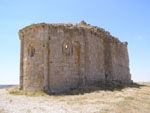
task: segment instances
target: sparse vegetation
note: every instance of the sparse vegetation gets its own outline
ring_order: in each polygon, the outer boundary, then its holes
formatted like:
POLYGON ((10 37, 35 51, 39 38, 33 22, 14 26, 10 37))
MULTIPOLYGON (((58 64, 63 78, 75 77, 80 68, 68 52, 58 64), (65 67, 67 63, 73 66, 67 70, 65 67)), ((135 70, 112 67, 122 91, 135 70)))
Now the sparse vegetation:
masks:
POLYGON ((70 90, 64 93, 64 95, 74 95, 88 93, 92 92, 107 91, 120 91, 125 88, 131 87, 132 88, 138 88, 142 86, 145 86, 143 85, 142 85, 134 83, 126 84, 128 83, 123 83, 119 81, 110 81, 108 82, 98 82, 92 85, 84 87, 78 87, 80 88, 70 90))
POLYGON ((16 95, 20 95, 33 96, 46 96, 47 94, 46 93, 42 91, 34 92, 28 92, 21 90, 19 90, 18 86, 14 86, 16 87, 8 88, 7 89, 8 93, 11 94, 16 95))
POLYGON ((72 106, 77 104, 81 106, 86 105, 95 106, 104 106, 101 110, 101 107, 100 108, 99 112, 95 112, 97 113, 130 113, 149 113, 150 109, 150 83, 145 84, 139 83, 141 84, 134 83, 128 84, 124 84, 117 82, 116 84, 115 82, 113 83, 106 84, 102 83, 98 83, 96 84, 85 88, 85 87, 80 88, 69 91, 64 94, 67 95, 71 95, 69 96, 63 97, 63 101, 66 101, 69 105, 73 105, 72 106))
MULTIPOLYGON (((49 95, 43 92, 36 92, 29 93, 21 91, 18 90, 18 87, 15 87, 7 89, 10 94, 17 95, 27 95, 29 97, 16 96, 14 97, 17 98, 23 98, 28 101, 28 97, 30 98, 30 103, 34 103, 41 104, 38 106, 42 105, 42 109, 40 106, 41 111, 42 110, 48 111, 49 107, 57 107, 55 108, 50 108, 52 109, 56 109, 55 113, 56 112, 58 108, 64 108, 61 110, 65 110, 64 112, 68 110, 69 109, 73 113, 74 113, 74 110, 78 112, 93 113, 144 113, 149 113, 150 109, 150 83, 141 83, 123 84, 118 82, 108 83, 107 84, 99 82, 91 86, 84 87, 80 87, 77 89, 73 89, 68 91, 64 94, 58 95, 49 95), (32 100, 29 96, 35 96, 32 100), (54 106, 49 106, 48 102, 52 105, 56 105, 54 106), (39 98, 39 97, 36 96, 40 96, 40 101, 39 98)), ((15 103, 15 100, 13 98, 9 98, 8 102, 11 103, 10 105, 15 103)), ((35 109, 31 107, 32 104, 30 106, 30 107, 25 108, 21 108, 23 109, 32 111, 35 109)), ((0 113, 4 111, 6 109, 0 109, 0 113)), ((28 103, 23 101, 19 104, 21 104, 28 103)))

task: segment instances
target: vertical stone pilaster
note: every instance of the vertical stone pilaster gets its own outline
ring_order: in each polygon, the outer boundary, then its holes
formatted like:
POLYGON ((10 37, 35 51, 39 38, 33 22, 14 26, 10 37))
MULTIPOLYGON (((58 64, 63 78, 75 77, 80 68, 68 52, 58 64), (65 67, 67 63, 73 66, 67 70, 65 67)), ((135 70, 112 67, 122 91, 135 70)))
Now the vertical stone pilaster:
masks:
POLYGON ((20 53, 20 84, 19 89, 22 90, 23 88, 23 78, 24 80, 23 73, 23 66, 24 62, 23 64, 24 54, 24 39, 23 37, 22 39, 20 35, 21 44, 20 53))
POLYGON ((88 77, 89 67, 88 63, 89 65, 89 51, 88 53, 89 49, 88 51, 89 43, 88 39, 89 41, 88 36, 88 34, 87 37, 84 37, 84 44, 85 42, 84 51, 84 71, 85 69, 84 76, 84 85, 87 85, 88 83, 88 77))
POLYGON ((49 43, 47 42, 45 42, 44 47, 44 91, 49 92, 49 76, 48 78, 49 74, 49 70, 48 72, 49 68, 49 63, 48 65, 49 61, 48 63, 49 54, 48 53, 49 49, 48 51, 49 45, 49 43))

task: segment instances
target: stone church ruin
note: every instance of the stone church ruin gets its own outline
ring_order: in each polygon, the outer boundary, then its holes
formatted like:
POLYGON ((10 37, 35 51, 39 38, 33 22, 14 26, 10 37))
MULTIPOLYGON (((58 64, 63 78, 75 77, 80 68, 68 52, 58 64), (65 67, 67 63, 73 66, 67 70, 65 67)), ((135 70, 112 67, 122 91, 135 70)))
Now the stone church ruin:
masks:
POLYGON ((127 42, 121 42, 116 38, 110 35, 110 33, 101 28, 87 24, 83 21, 77 24, 65 23, 59 23, 47 24, 43 23, 37 24, 33 24, 24 28, 19 31, 19 35, 21 42, 21 47, 20 70, 20 89, 27 91, 37 91, 41 90, 48 91, 54 93, 60 93, 72 88, 76 88, 80 86, 90 85, 98 81, 119 81, 128 83, 131 81, 131 77, 129 67, 129 60, 127 46, 127 42))

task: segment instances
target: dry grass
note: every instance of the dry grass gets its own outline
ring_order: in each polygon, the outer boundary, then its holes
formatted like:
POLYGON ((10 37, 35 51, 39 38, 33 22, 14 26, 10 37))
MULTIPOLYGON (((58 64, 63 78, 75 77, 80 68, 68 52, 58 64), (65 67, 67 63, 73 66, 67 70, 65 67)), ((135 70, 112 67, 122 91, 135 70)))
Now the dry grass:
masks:
MULTIPOLYGON (((65 105, 67 105, 66 109, 69 108, 73 110, 76 109, 84 111, 88 111, 87 109, 96 113, 149 113, 150 111, 150 83, 146 83, 130 84, 113 83, 109 84, 97 83, 97 84, 87 87, 81 87, 77 89, 71 90, 61 95, 47 95, 46 93, 42 92, 27 94, 27 92, 21 92, 17 90, 17 87, 11 89, 11 91, 9 88, 9 93, 11 94, 20 95, 24 94, 30 96, 40 96, 41 94, 45 96, 46 96, 47 99, 52 99, 52 101, 56 101, 60 103, 65 103, 65 105)), ((87 113, 92 113, 90 112, 89 112, 87 113)))
POLYGON ((85 88, 81 88, 67 92, 66 93, 61 99, 61 95, 59 96, 58 96, 60 101, 65 101, 70 105, 78 105, 82 106, 86 105, 90 105, 90 107, 95 106, 99 106, 99 113, 149 113, 150 111, 150 83, 141 83, 137 84, 133 83, 135 84, 128 84, 130 85, 124 84, 110 84, 102 85, 100 88, 100 84, 93 86, 92 86, 85 88), (100 107, 103 106, 102 108, 100 107))
POLYGON ((20 90, 19 90, 18 86, 16 86, 14 87, 5 89, 7 90, 9 94, 18 95, 32 96, 46 96, 47 94, 46 93, 42 91, 34 92, 28 92, 20 90))

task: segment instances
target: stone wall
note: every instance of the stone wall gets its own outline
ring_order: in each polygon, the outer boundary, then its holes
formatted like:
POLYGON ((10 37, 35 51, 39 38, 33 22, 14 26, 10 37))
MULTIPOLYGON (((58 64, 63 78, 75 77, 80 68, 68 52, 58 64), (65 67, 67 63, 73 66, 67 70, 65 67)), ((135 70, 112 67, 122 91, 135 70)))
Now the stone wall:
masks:
POLYGON ((103 29, 93 26, 89 25, 82 21, 81 23, 77 24, 43 24, 45 23, 38 24, 34 24, 23 29, 19 31, 19 35, 21 40, 20 79, 20 89, 31 91, 45 90, 54 93, 58 93, 62 92, 71 88, 76 88, 80 86, 88 85, 96 82, 97 81, 113 80, 117 80, 129 82, 131 80, 130 76, 129 67, 129 62, 127 48, 127 43, 123 43, 109 34, 110 33, 103 29))
POLYGON ((131 78, 130 79, 129 66, 129 62, 127 48, 127 43, 112 43, 112 50, 111 48, 112 52, 112 63, 113 67, 112 65, 113 69, 112 67, 113 71, 113 76, 114 80, 118 80, 126 82, 129 82, 131 78))

